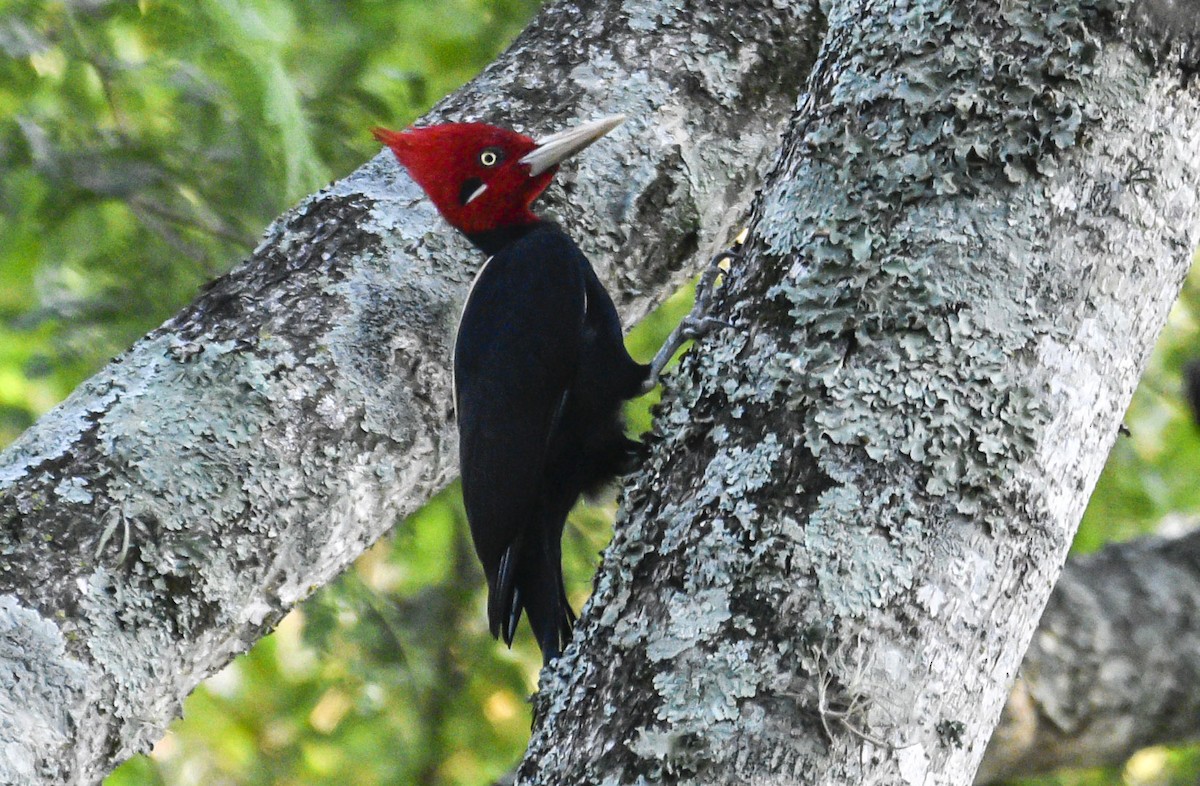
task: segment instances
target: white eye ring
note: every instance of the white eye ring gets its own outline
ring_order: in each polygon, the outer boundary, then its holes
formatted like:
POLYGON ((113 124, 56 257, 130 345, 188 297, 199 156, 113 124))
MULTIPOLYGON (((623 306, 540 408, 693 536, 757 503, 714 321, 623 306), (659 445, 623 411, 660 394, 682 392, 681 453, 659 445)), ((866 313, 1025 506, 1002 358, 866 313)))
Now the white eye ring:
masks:
POLYGON ((486 167, 491 167, 496 165, 499 161, 499 157, 495 151, 489 149, 481 152, 479 159, 481 164, 486 167))

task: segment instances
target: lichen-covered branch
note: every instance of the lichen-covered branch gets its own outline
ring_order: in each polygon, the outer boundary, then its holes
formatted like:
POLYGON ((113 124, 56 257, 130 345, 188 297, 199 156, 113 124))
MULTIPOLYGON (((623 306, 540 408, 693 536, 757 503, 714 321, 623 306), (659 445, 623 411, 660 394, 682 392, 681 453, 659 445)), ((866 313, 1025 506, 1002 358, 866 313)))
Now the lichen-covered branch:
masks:
POLYGON ((636 479, 573 644, 543 679, 539 723, 517 782, 524 784, 637 783, 970 784, 1143 365, 1200 239, 1200 92, 1177 59, 1151 57, 1131 37, 1130 4, 1109 0, 1002 3, 955 0, 832 0, 822 49, 774 169, 754 210, 746 259, 729 273, 721 313, 736 326, 711 337, 690 355, 658 422, 658 443, 643 475, 636 479))
MULTIPOLYGON (((1070 767, 1089 767, 1121 762, 1142 747, 1200 740, 1200 529, 1184 535, 1168 539, 1150 538, 1110 545, 1099 553, 1069 559, 1052 593, 976 777, 978 785, 1070 767)), ((1200 362, 1192 360, 1183 369, 1183 392, 1194 421, 1200 426, 1200 362)))
POLYGON ((1168 69, 1177 69, 1184 78, 1190 79, 1200 75, 1200 3, 1195 0, 1135 0, 1126 18, 1125 31, 1140 55, 1147 57, 1157 66, 1168 69))
MULTIPOLYGON (((459 304, 480 257, 443 225, 388 154, 381 156, 277 220, 248 261, 206 289, 192 305, 132 348, 41 420, 0 458, 0 784, 95 784, 113 765, 156 740, 193 686, 263 634, 286 609, 341 570, 361 550, 452 478, 455 452, 449 409, 448 347, 459 304)), ((815 15, 809 3, 655 0, 603 0, 550 5, 504 56, 427 118, 484 119, 541 134, 581 118, 624 111, 631 120, 565 174, 547 201, 596 262, 628 320, 633 321, 729 239, 768 164, 816 47, 815 15)))
POLYGON ((978 772, 977 784, 1066 768, 1122 762, 1141 747, 1200 739, 1200 531, 1172 539, 1151 538, 1109 546, 1098 553, 1068 561, 1043 615, 1001 719, 978 772))

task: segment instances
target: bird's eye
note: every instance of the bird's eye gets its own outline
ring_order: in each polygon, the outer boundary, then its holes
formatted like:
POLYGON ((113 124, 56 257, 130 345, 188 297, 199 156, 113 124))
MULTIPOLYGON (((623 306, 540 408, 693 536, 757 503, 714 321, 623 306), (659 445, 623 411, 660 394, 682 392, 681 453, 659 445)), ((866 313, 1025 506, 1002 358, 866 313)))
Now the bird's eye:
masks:
POLYGON ((494 148, 487 148, 480 153, 479 158, 480 163, 486 167, 492 167, 498 164, 501 158, 501 154, 500 151, 494 148))

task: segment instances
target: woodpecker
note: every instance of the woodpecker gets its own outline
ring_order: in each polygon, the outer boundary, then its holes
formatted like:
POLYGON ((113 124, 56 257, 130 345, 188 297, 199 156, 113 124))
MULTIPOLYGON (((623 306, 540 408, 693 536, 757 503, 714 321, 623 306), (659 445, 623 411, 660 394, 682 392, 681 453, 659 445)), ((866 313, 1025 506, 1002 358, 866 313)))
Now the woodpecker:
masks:
POLYGON ((637 363, 626 351, 617 310, 586 256, 559 226, 532 213, 531 205, 550 183, 560 163, 616 128, 625 118, 614 115, 539 139, 483 123, 450 123, 395 132, 377 127, 374 137, 387 146, 448 222, 488 256, 470 288, 459 320, 453 358, 455 412, 460 436, 459 460, 465 507, 474 546, 487 578, 489 631, 511 646, 522 613, 526 613, 546 664, 558 656, 569 640, 575 618, 563 587, 560 541, 567 515, 581 495, 593 493, 635 467, 643 445, 625 436, 622 405, 649 389, 679 343, 706 328, 708 320, 693 317, 651 364, 637 363))

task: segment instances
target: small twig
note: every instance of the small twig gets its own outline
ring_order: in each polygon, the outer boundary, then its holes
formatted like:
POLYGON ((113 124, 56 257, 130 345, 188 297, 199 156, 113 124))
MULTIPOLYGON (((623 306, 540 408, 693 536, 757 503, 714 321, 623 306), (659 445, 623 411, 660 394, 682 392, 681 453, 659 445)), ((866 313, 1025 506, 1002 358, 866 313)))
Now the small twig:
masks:
MULTIPOLYGON (((850 700, 844 709, 835 709, 830 705, 829 696, 830 689, 833 685, 833 676, 828 654, 821 648, 814 644, 809 646, 816 665, 817 687, 817 713, 823 729, 831 744, 836 740, 828 721, 834 720, 853 736, 880 749, 892 752, 916 744, 909 742, 894 744, 873 735, 851 722, 851 718, 864 717, 868 709, 868 702, 863 694, 853 691, 847 691, 850 700)), ((851 685, 862 684, 865 667, 860 656, 855 662, 849 681, 851 685)), ((855 650, 861 654, 861 636, 855 646, 855 650)), ((842 668, 847 665, 842 658, 842 668)))
POLYGON ((131 206, 169 221, 201 231, 223 240, 241 245, 254 245, 254 239, 236 231, 222 224, 209 222, 195 216, 191 216, 176 211, 138 195, 133 195, 129 200, 131 206))

